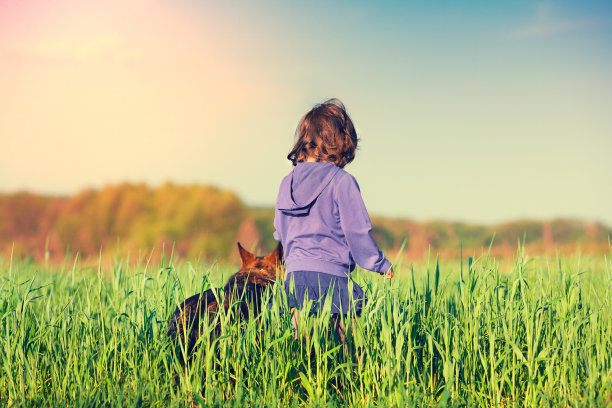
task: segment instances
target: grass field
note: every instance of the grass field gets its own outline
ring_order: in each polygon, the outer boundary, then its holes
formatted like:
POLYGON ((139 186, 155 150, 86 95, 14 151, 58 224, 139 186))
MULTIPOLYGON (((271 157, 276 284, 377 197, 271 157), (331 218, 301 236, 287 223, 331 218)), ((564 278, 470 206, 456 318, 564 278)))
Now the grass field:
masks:
POLYGON ((369 272, 359 271, 353 276, 366 290, 369 301, 345 345, 338 343, 329 325, 329 312, 316 316, 300 315, 300 340, 294 340, 289 315, 282 312, 284 300, 277 288, 269 294, 270 307, 256 320, 237 322, 232 313, 220 315, 222 336, 211 342, 206 335, 191 365, 181 371, 176 359, 181 347, 170 344, 166 336, 167 319, 178 303, 190 295, 221 284, 235 270, 231 267, 185 262, 164 261, 155 265, 119 258, 110 266, 84 267, 78 261, 62 266, 46 266, 6 259, 0 261, 0 404, 11 406, 379 406, 612 406, 612 264, 609 257, 577 256, 558 258, 528 258, 520 248, 514 260, 501 263, 484 255, 478 259, 442 263, 437 269, 435 260, 395 266, 397 276, 390 283, 369 272), (181 387, 172 384, 177 371, 181 379, 181 387))

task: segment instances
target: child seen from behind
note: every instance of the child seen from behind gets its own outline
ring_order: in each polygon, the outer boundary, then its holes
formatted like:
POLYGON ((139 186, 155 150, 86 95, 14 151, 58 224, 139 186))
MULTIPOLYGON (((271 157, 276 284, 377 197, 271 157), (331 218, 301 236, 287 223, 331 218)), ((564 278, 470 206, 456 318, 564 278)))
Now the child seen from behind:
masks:
POLYGON ((314 301, 313 311, 319 310, 330 295, 332 318, 341 341, 344 337, 344 329, 338 315, 346 315, 351 307, 359 314, 366 300, 362 289, 350 276, 356 265, 379 274, 388 279, 393 278, 393 268, 370 234, 372 226, 356 180, 343 168, 354 159, 358 141, 354 126, 343 104, 337 99, 331 99, 316 106, 301 118, 296 133, 296 143, 287 157, 293 163, 294 169, 281 181, 275 211, 275 239, 281 242, 284 249, 286 272, 285 290, 289 306, 293 311, 293 324, 297 334, 297 309, 302 309, 310 300, 314 301))

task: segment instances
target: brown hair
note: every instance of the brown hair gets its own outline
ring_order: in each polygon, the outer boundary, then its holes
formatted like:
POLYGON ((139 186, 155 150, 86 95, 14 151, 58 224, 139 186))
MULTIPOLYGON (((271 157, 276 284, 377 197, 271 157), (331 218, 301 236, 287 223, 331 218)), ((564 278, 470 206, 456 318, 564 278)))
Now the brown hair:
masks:
POLYGON ((354 159, 358 141, 357 135, 353 124, 344 106, 340 100, 333 98, 315 106, 307 113, 301 119, 296 130, 296 143, 287 157, 292 162, 294 166, 310 157, 314 158, 318 162, 330 162, 342 168, 354 159))

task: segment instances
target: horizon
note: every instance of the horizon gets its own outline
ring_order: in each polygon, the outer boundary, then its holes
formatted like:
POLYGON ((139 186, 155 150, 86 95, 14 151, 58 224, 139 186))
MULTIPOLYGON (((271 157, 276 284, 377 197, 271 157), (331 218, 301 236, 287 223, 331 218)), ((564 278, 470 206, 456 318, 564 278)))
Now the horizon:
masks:
POLYGON ((165 183, 209 185, 234 192, 247 206, 274 207, 279 182, 292 168, 287 156, 299 118, 314 105, 332 96, 343 100, 361 139, 356 159, 346 169, 357 178, 370 216, 492 225, 519 220, 575 219, 612 226, 612 118, 612 4, 601 1, 473 4, 380 2, 330 3, 263 2, 255 5, 231 1, 215 5, 184 0, 169 4, 157 0, 93 3, 65 0, 51 3, 37 0, 0 2, 0 88, 7 97, 0 100, 0 192, 30 191, 35 194, 71 195, 88 188, 99 189, 124 182, 157 186, 165 183))
MULTIPOLYGON (((578 222, 590 225, 594 225, 598 224, 611 229, 612 225, 600 220, 592 220, 576 217, 565 217, 533 218, 526 217, 489 222, 484 222, 456 219, 439 218, 423 219, 411 218, 404 216, 391 216, 370 212, 370 217, 391 220, 397 220, 413 222, 419 224, 438 223, 461 224, 473 226, 492 227, 523 222, 544 223, 557 221, 568 222, 578 222)), ((124 185, 128 185, 132 186, 143 185, 147 188, 153 190, 161 187, 167 184, 171 184, 178 187, 187 187, 191 186, 216 189, 234 194, 242 203, 247 208, 258 210, 274 210, 274 204, 265 205, 249 204, 236 192, 218 185, 195 183, 178 183, 169 181, 154 185, 144 182, 124 182, 113 184, 108 184, 98 187, 87 187, 71 193, 47 193, 28 190, 18 190, 10 192, 0 191, 0 195, 28 194, 45 197, 52 198, 68 199, 86 191, 92 191, 99 192, 107 188, 112 188, 124 185)))

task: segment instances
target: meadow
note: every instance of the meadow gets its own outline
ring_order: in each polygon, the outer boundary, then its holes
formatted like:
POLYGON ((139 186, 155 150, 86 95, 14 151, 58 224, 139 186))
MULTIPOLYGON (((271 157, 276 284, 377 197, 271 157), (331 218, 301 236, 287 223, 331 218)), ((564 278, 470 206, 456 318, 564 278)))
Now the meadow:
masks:
POLYGON ((86 265, 77 258, 58 265, 6 258, 0 260, 0 404, 4 406, 237 406, 488 406, 502 407, 545 406, 612 406, 612 262, 608 256, 582 255, 543 257, 529 256, 520 246, 512 260, 498 260, 486 254, 438 263, 434 256, 417 262, 397 262, 395 279, 386 282, 368 271, 357 271, 353 276, 365 289, 369 300, 344 344, 339 343, 330 327, 328 307, 318 315, 300 314, 298 339, 294 341, 292 324, 278 285, 267 294, 269 306, 257 320, 241 321, 231 312, 218 314, 223 332, 214 341, 205 335, 191 363, 183 371, 177 361, 182 348, 170 343, 166 335, 167 319, 182 299, 211 287, 218 287, 236 270, 234 266, 164 259, 153 264, 145 259, 115 258, 114 262, 86 265), (180 387, 172 381, 178 373, 180 387))

